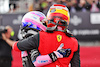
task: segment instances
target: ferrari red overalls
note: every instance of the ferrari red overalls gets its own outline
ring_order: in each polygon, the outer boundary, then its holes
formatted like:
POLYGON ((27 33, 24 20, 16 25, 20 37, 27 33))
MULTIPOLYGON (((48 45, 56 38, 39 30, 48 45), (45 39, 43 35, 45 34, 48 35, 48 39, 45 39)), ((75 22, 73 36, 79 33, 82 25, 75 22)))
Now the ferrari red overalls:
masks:
POLYGON ((44 67, 68 67, 69 64, 73 56, 74 52, 78 50, 78 44, 77 40, 73 37, 68 37, 64 32, 58 31, 54 31, 53 33, 43 32, 39 32, 40 37, 38 38, 40 38, 39 41, 39 48, 38 49, 41 55, 45 55, 53 52, 54 50, 55 52, 62 42, 64 45, 63 49, 64 48, 70 48, 71 49, 71 53, 69 57, 62 58, 56 59, 58 60, 50 64, 43 66, 44 67))

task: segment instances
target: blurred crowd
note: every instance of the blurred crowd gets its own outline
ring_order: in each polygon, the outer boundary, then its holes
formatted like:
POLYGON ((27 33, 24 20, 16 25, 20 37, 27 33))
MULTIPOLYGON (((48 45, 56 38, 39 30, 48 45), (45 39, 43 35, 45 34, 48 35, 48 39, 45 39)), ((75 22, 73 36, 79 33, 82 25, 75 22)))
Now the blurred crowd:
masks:
MULTIPOLYGON (((100 0, 34 0, 32 1, 32 0, 18 0, 18 1, 23 1, 23 3, 25 3, 24 8, 26 4, 27 7, 28 7, 28 11, 31 11, 31 10, 38 10, 41 11, 46 14, 49 8, 51 5, 56 3, 58 4, 59 3, 60 4, 66 5, 68 8, 70 12, 78 12, 78 11, 81 11, 81 12, 91 11, 91 12, 99 12, 100 11, 100 0), (26 3, 24 1, 26 1, 26 3), (28 2, 28 3, 27 2, 28 2), (30 6, 29 5, 30 5, 30 6)), ((13 4, 14 7, 14 9, 16 8, 16 4, 13 4)), ((22 5, 20 6, 21 7, 23 6, 22 2, 20 2, 22 5)), ((23 9, 21 8, 21 9, 23 9)), ((11 4, 10 4, 11 5, 11 4)), ((11 7, 11 6, 10 6, 11 7)))

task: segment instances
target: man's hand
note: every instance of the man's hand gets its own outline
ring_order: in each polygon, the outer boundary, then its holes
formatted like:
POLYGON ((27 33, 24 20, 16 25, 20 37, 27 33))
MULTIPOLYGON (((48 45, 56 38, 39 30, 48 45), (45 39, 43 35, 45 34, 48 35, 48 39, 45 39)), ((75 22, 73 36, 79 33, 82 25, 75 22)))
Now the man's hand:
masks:
POLYGON ((39 51, 37 49, 33 49, 32 51, 31 49, 30 55, 31 53, 31 58, 32 62, 35 62, 36 59, 39 55, 39 51))
POLYGON ((49 55, 53 62, 57 60, 57 58, 59 58, 68 57, 71 53, 71 49, 67 48, 69 49, 63 49, 61 48, 65 45, 62 43, 58 48, 56 51, 54 51, 51 53, 49 55))
POLYGON ((8 44, 9 46, 10 44, 11 48, 16 41, 11 40, 8 38, 6 36, 3 32, 2 34, 2 39, 6 41, 8 44))
POLYGON ((68 57, 70 55, 71 51, 71 49, 61 49, 56 52, 58 52, 62 55, 64 56, 62 57, 68 57))
POLYGON ((5 34, 3 32, 2 34, 2 39, 5 40, 7 39, 5 34))

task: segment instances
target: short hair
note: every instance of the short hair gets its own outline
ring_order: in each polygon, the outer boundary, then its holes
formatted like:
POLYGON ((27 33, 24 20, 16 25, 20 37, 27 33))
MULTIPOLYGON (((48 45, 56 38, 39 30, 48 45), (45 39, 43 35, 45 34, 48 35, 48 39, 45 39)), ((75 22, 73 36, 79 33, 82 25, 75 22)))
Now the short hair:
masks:
POLYGON ((8 25, 4 27, 6 28, 4 29, 9 29, 13 30, 14 29, 10 26, 8 25))

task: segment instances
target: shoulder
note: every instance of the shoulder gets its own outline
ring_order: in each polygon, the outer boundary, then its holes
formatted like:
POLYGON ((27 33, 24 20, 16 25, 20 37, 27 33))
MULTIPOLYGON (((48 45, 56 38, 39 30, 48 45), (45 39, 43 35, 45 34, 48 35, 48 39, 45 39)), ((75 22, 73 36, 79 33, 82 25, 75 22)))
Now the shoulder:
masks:
POLYGON ((77 51, 78 49, 78 41, 75 37, 71 37, 72 42, 73 40, 74 50, 77 51))
POLYGON ((69 30, 67 30, 66 35, 71 38, 72 41, 78 44, 78 41, 69 30))
POLYGON ((44 31, 39 31, 39 35, 44 35, 49 33, 44 31))

